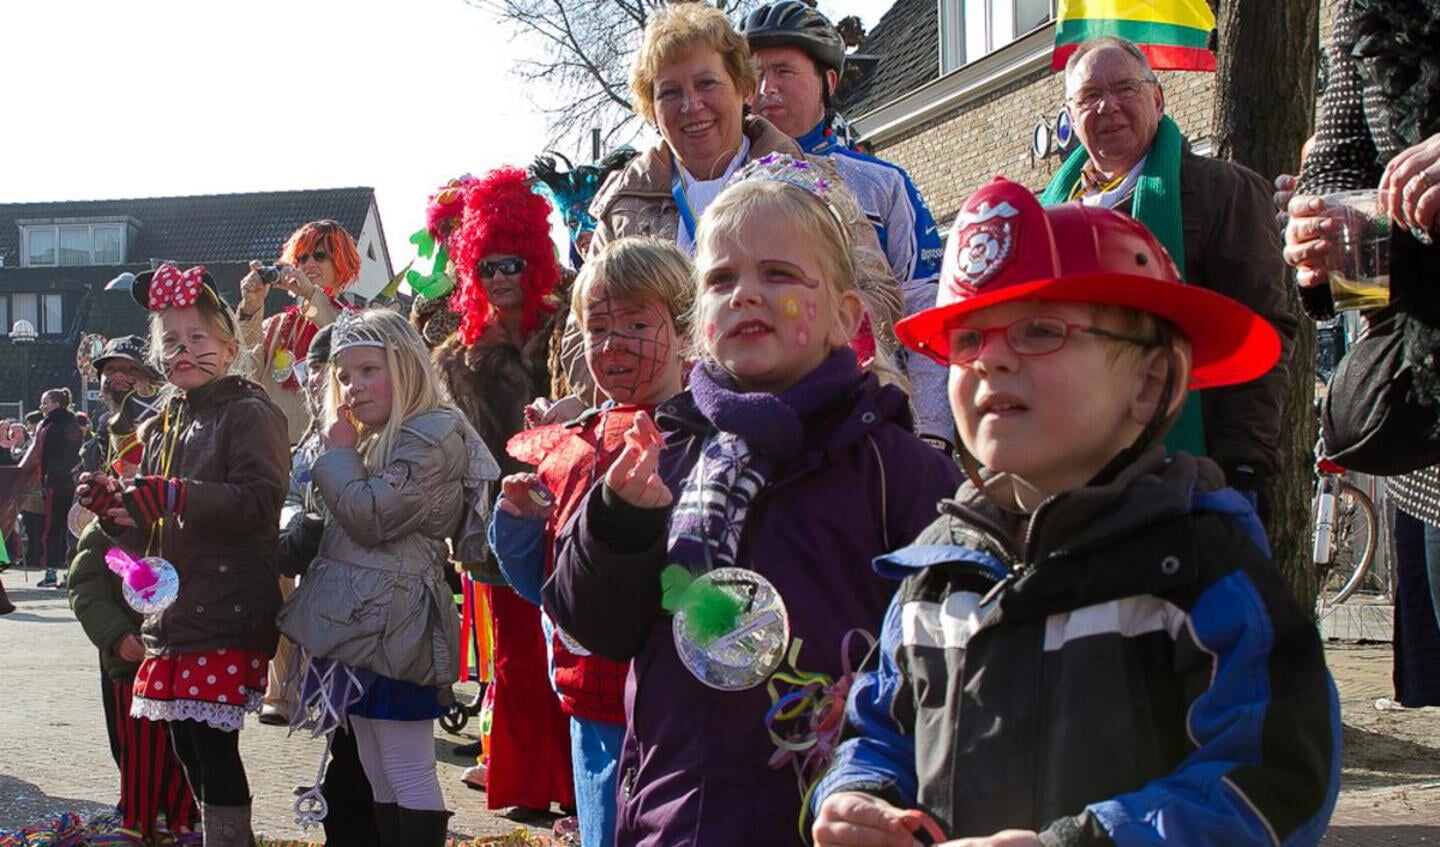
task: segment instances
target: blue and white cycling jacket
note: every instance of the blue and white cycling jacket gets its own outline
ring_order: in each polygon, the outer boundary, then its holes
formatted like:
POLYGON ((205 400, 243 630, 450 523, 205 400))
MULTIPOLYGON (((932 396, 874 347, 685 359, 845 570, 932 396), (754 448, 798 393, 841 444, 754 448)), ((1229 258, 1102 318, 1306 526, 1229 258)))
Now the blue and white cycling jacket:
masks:
MULTIPOLYGON (((906 172, 899 166, 841 145, 823 122, 796 141, 807 154, 831 158, 872 225, 905 299, 907 316, 935 305, 943 248, 938 228, 926 204, 906 172)), ((917 429, 920 434, 942 437, 953 445, 955 438, 953 418, 946 393, 946 368, 921 355, 906 352, 901 363, 911 381, 911 393, 917 416, 917 429)))
POLYGON ((1240 494, 1222 487, 1218 466, 1180 454, 1167 462, 1157 449, 1108 485, 1074 489, 1047 499, 1025 527, 967 485, 913 545, 876 560, 877 571, 903 581, 886 615, 879 647, 850 691, 844 741, 813 795, 811 813, 836 791, 861 791, 931 814, 949 838, 989 835, 1011 827, 1039 832, 1046 846, 1316 845, 1324 833, 1338 793, 1341 761, 1339 705, 1318 634, 1271 562, 1259 520, 1240 494), (1012 541, 1025 529, 1024 549, 1012 541))

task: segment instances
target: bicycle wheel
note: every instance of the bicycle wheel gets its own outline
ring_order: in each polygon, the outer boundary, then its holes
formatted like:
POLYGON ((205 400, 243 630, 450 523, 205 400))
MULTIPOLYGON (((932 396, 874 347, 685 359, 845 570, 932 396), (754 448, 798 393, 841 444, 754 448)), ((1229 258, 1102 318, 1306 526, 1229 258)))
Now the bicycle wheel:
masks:
POLYGON ((1323 575, 1320 590, 1320 601, 1323 606, 1333 606, 1343 603, 1364 585, 1377 545, 1379 532, 1377 515, 1373 504, 1365 493, 1349 483, 1341 482, 1337 490, 1332 532, 1330 566, 1323 575))

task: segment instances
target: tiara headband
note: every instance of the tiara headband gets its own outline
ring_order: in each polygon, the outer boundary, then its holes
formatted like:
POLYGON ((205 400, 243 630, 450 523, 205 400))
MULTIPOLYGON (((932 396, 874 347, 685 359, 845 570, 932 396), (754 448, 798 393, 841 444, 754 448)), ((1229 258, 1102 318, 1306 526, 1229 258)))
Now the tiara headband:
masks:
POLYGON ((799 188, 817 199, 830 214, 836 223, 845 242, 850 243, 850 232, 843 216, 832 200, 832 181, 827 174, 808 160, 781 153, 771 153, 749 162, 733 175, 728 185, 733 186, 748 180, 767 180, 785 183, 799 188))
POLYGON ((330 357, 332 361, 341 351, 355 347, 372 347, 384 349, 388 346, 383 337, 377 329, 369 325, 363 318, 363 313, 357 310, 343 310, 334 323, 331 338, 330 357))

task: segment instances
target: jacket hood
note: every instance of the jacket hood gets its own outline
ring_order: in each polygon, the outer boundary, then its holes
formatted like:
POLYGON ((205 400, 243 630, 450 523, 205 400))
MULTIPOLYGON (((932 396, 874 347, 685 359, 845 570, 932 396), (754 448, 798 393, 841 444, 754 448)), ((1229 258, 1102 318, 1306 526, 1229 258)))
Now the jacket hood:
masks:
MULTIPOLYGON (((983 490, 967 479, 952 500, 942 502, 942 510, 999 537, 1005 548, 1003 558, 1018 559, 1034 564, 1054 552, 1076 553, 1107 544, 1141 528, 1194 510, 1198 498, 1219 494, 1224 488, 1223 472, 1212 461, 1183 453, 1167 458, 1162 447, 1145 452, 1107 484, 1071 489, 1051 496, 1029 516, 1000 505, 1013 501, 1013 480, 1003 473, 986 477, 983 490)), ((973 533, 956 539, 943 520, 922 533, 915 544, 955 544, 966 547, 980 547, 973 533)), ((1225 507, 1208 509, 1231 512, 1228 501, 1225 507)))

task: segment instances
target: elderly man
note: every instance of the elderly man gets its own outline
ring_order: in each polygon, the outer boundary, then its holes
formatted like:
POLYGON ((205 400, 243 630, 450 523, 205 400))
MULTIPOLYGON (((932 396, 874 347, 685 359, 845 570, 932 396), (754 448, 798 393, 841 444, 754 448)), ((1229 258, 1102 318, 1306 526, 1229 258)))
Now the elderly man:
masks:
POLYGON ((1256 173, 1236 164, 1194 155, 1174 121, 1165 115, 1164 91, 1142 52, 1133 43, 1109 36, 1084 43, 1071 55, 1065 71, 1066 101, 1082 146, 1064 164, 1041 196, 1044 203, 1073 201, 1127 212, 1151 229, 1176 261, 1187 283, 1209 288, 1245 304, 1272 323, 1282 336, 1283 352, 1279 364, 1264 378, 1246 385, 1205 391, 1193 397, 1166 442, 1168 447, 1210 457, 1224 469, 1229 484, 1255 498, 1261 484, 1279 470, 1282 405, 1287 383, 1287 365, 1298 322, 1287 301, 1285 272, 1268 183, 1256 173))
MULTIPOLYGON (((752 101, 753 110, 795 140, 807 154, 830 157, 856 196, 875 231, 905 297, 907 315, 934 305, 942 247, 931 213, 903 168, 846 147, 834 133, 832 102, 847 50, 840 34, 823 15, 798 0, 783 0, 758 7, 748 15, 741 27, 759 68, 758 86, 752 101)), ((917 430, 922 437, 948 450, 956 440, 946 392, 947 369, 920 355, 902 361, 911 381, 912 401, 917 413, 917 430)))

